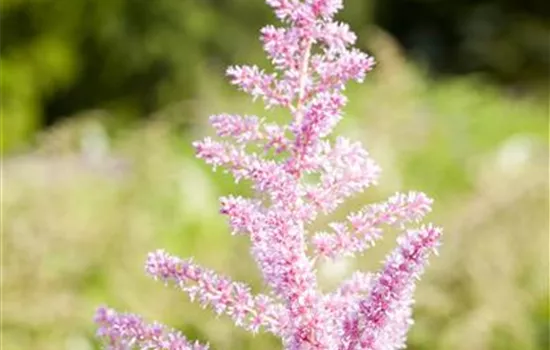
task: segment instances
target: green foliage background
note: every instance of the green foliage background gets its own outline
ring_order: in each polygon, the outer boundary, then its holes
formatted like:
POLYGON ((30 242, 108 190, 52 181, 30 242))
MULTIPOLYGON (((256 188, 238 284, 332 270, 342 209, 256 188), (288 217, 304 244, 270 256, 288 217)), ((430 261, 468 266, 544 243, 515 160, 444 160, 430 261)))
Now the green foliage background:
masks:
MULTIPOLYGON (((194 98, 201 80, 200 70, 216 69, 221 73, 226 65, 246 61, 260 62, 262 55, 256 39, 259 28, 275 19, 263 1, 247 0, 91 0, 69 1, 47 0, 2 0, 0 4, 1 28, 2 109, 5 130, 2 149, 9 151, 34 140, 34 132, 59 120, 72 117, 83 110, 102 108, 113 112, 117 123, 149 116, 169 104, 194 98)), ((504 0, 484 0, 460 3, 422 0, 405 1, 401 0, 382 1, 346 0, 346 6, 340 17, 351 25, 361 36, 360 47, 374 51, 368 40, 374 24, 380 26, 396 36, 406 49, 408 54, 436 74, 463 73, 475 72, 518 91, 537 92, 547 98, 547 80, 550 57, 548 46, 550 6, 543 0, 533 0, 516 3, 504 0)))
MULTIPOLYGON (((277 341, 265 335, 252 337, 191 303, 183 295, 145 277, 142 266, 147 252, 160 248, 196 260, 238 280, 249 281, 257 291, 263 287, 248 251, 247 239, 231 237, 223 217, 217 214, 219 194, 248 193, 247 185, 236 186, 230 177, 214 173, 193 157, 190 141, 213 133, 206 123, 209 114, 224 112, 265 114, 261 105, 234 91, 222 78, 226 64, 263 61, 256 30, 273 19, 263 1, 121 0, 99 1, 5 0, 1 1, 2 176, 2 349, 98 349, 91 318, 96 307, 103 303, 181 328, 189 337, 210 341, 213 349, 279 349, 277 341)), ((383 5, 359 0, 348 0, 341 18, 352 23, 360 38, 360 46, 374 53, 380 63, 364 85, 350 85, 347 113, 337 132, 362 141, 383 168, 381 185, 351 200, 331 217, 314 223, 318 229, 369 202, 377 201, 397 191, 422 190, 437 200, 430 219, 445 227, 444 245, 418 286, 416 315, 408 349, 543 350, 550 346, 548 290, 548 113, 546 68, 537 68, 538 80, 517 66, 513 75, 498 73, 508 56, 495 50, 494 67, 475 74, 452 76, 433 75, 436 69, 405 49, 377 24, 383 5)), ((358 260, 319 265, 320 277, 327 290, 355 269, 377 269, 383 256, 395 245, 395 232, 389 231, 383 243, 358 260)), ((545 62, 503 37, 515 55, 545 62)), ((539 36, 533 34, 533 47, 542 52, 539 36)), ((533 27, 541 28, 538 16, 533 16, 533 27)), ((502 2, 484 2, 506 10, 502 2)), ((275 110, 269 117, 285 117, 275 110)), ((487 16, 488 27, 496 22, 487 16)), ((488 47, 485 58, 495 49, 488 47)))

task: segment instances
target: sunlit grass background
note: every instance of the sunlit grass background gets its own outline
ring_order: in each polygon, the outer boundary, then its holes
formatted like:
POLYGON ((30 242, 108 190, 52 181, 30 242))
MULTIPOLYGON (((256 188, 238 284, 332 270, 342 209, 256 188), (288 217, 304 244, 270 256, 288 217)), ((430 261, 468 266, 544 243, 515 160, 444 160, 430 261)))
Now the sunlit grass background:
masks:
MULTIPOLYGON (((3 161, 2 221, 3 235, 2 324, 3 349, 98 349, 92 317, 97 306, 105 303, 122 311, 131 311, 183 330, 191 338, 210 341, 213 349, 279 349, 277 340, 263 334, 251 336, 187 300, 186 296, 144 276, 143 265, 147 252, 160 248, 185 257, 194 256, 197 261, 237 280, 250 281, 257 291, 263 287, 244 237, 231 237, 223 216, 218 215, 217 196, 230 193, 249 193, 246 185, 235 186, 230 176, 213 172, 192 156, 191 141, 213 133, 206 123, 208 115, 221 112, 262 113, 262 106, 235 92, 221 78, 204 71, 197 98, 159 110, 150 120, 124 128, 109 123, 108 111, 90 111, 43 132, 33 148, 6 156, 3 161), (180 115, 192 109, 192 117, 180 115)), ((438 257, 434 257, 418 287, 414 326, 409 339, 409 349, 490 350, 549 349, 548 260, 548 112, 545 102, 514 97, 474 76, 431 82, 418 67, 408 64, 390 41, 382 38, 376 42, 380 65, 364 85, 351 85, 346 118, 337 129, 339 133, 361 140, 384 169, 380 185, 349 201, 334 216, 317 221, 318 228, 363 204, 385 198, 396 191, 421 190, 435 198, 434 210, 429 219, 445 227, 444 244, 438 257)), ((359 259, 319 265, 319 274, 327 290, 356 269, 377 269, 385 253, 395 245, 395 234, 390 232, 384 242, 359 259)))

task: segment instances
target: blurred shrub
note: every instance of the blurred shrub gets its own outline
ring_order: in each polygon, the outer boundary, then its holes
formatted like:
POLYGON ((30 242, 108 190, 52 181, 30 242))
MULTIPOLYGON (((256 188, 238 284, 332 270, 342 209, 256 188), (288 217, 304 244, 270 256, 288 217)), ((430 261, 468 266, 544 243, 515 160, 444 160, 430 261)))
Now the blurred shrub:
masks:
POLYGON ((427 64, 435 73, 460 74, 476 72, 485 74, 495 82, 502 83, 518 90, 537 87, 547 91, 550 62, 550 48, 548 40, 550 33, 550 7, 545 0, 516 1, 496 0, 458 1, 422 0, 386 0, 376 2, 374 18, 375 23, 390 32, 405 46, 410 56, 427 64))
MULTIPOLYGON (((196 96, 198 75, 206 66, 218 68, 220 75, 229 63, 248 61, 262 51, 257 38, 259 28, 272 20, 269 7, 261 1, 195 0, 120 0, 100 1, 90 0, 63 2, 52 0, 1 0, 1 68, 2 114, 5 130, 3 144, 7 151, 28 140, 38 128, 88 109, 107 109, 123 120, 146 116, 170 103, 196 96)), ((358 23, 364 24, 362 1, 352 0, 350 6, 354 11, 346 12, 358 23)))
MULTIPOLYGON (((204 71, 214 69, 221 75, 227 64, 262 61, 263 57, 257 37, 260 27, 275 20, 264 1, 236 0, 112 0, 106 1, 2 0, 0 4, 1 32, 0 88, 2 93, 3 149, 8 151, 32 139, 35 131, 60 119, 70 117, 89 109, 106 109, 116 115, 117 123, 125 123, 130 119, 149 116, 153 112, 175 102, 195 98, 204 71)), ((413 56, 426 62, 438 72, 487 72, 512 85, 535 81, 545 90, 548 76, 548 26, 544 16, 549 10, 544 1, 520 2, 512 5, 500 0, 441 5, 439 1, 419 2, 346 0, 346 8, 340 16, 359 33, 368 31, 373 22, 392 33, 411 51, 413 56)), ((359 36, 370 40, 368 34, 359 36)))
POLYGON ((177 98, 192 96, 196 72, 208 46, 207 39, 212 37, 217 29, 216 24, 221 24, 212 8, 203 2, 162 0, 152 2, 123 0, 103 1, 81 1, 61 2, 53 0, 25 1, 3 0, 1 9, 2 17, 2 110, 7 131, 3 146, 10 148, 44 123, 49 124, 56 118, 71 115, 83 109, 106 108, 117 113, 119 117, 144 115, 177 98))

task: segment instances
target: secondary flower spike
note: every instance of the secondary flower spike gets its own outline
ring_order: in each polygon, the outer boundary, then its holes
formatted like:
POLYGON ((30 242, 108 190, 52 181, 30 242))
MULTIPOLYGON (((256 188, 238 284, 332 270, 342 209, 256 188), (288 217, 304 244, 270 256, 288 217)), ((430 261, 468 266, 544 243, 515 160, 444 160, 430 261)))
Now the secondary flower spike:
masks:
MULTIPOLYGON (((348 198, 376 185, 382 170, 360 143, 333 134, 334 128, 341 119, 347 100, 343 93, 348 80, 362 82, 375 63, 372 57, 352 47, 357 38, 348 25, 334 20, 334 16, 343 6, 342 0, 267 0, 283 26, 268 25, 262 29, 260 39, 273 68, 271 73, 253 65, 233 66, 226 69, 231 83, 252 97, 263 101, 266 108, 284 108, 292 118, 288 124, 281 125, 260 116, 219 114, 209 118, 217 136, 193 143, 197 156, 215 169, 219 167, 239 181, 250 183, 255 192, 254 197, 230 196, 220 197, 220 214, 227 217, 231 233, 249 237, 251 254, 257 264, 268 290, 263 294, 253 294, 250 287, 199 265, 191 259, 181 259, 161 250, 151 253, 146 262, 147 274, 186 293, 190 299, 230 319, 238 326, 252 333, 268 332, 281 339, 282 348, 289 350, 391 350, 405 348, 407 331, 412 324, 413 295, 416 284, 426 265, 429 255, 439 247, 442 229, 429 224, 414 227, 431 211, 432 199, 419 192, 399 193, 348 215, 346 221, 330 223, 326 232, 310 233, 310 225, 318 216, 331 213, 348 198), (334 291, 325 294, 317 284, 316 261, 362 254, 379 240, 388 226, 401 230, 396 247, 387 257, 380 271, 371 273, 356 271, 334 291)), ((98 334, 107 349, 165 349, 170 350, 207 349, 208 345, 191 341, 179 332, 155 322, 147 323, 137 316, 102 307, 96 312, 96 322, 99 326, 98 334)))

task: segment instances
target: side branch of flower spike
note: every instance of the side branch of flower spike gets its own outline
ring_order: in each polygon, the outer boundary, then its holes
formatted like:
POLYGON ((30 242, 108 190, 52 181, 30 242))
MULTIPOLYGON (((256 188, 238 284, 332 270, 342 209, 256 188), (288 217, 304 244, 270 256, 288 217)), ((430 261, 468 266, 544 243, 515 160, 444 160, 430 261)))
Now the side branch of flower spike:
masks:
POLYGON ((361 210, 348 216, 348 223, 335 222, 328 225, 333 229, 333 233, 320 232, 313 236, 312 241, 317 254, 324 257, 333 258, 344 256, 352 256, 374 246, 375 242, 382 238, 382 225, 386 225, 401 228, 407 223, 418 222, 431 210, 432 199, 428 198, 425 194, 417 192, 410 192, 406 194, 398 193, 391 197, 387 201, 368 205, 361 210))
POLYGON ((266 295, 252 295, 249 287, 245 283, 231 281, 228 277, 221 276, 210 270, 201 267, 194 263, 190 259, 186 260, 170 255, 160 250, 149 254, 146 265, 146 272, 154 278, 168 284, 172 284, 188 294, 191 300, 198 300, 203 307, 211 307, 218 315, 223 313, 229 316, 237 325, 255 333, 262 327, 273 333, 278 334, 284 322, 287 313, 282 306, 266 295))
POLYGON ((106 345, 109 350, 125 350, 137 348, 147 350, 161 349, 178 350, 209 350, 209 345, 203 345, 196 341, 192 342, 188 341, 186 337, 179 332, 156 322, 149 324, 143 321, 141 317, 132 314, 122 313, 118 313, 112 309, 104 307, 100 307, 96 312, 95 321, 99 326, 97 335, 106 340, 106 345))

